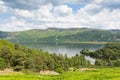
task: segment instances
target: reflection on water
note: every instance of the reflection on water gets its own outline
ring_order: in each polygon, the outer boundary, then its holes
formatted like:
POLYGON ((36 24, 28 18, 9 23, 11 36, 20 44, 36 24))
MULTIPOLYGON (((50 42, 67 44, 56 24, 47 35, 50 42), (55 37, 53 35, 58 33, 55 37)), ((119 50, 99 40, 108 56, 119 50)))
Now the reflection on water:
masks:
MULTIPOLYGON (((22 43, 20 44, 25 45, 31 48, 38 49, 42 49, 43 51, 47 51, 51 53, 54 53, 59 54, 60 53, 64 55, 65 54, 66 54, 70 57, 76 55, 74 54, 79 54, 82 49, 87 48, 90 50, 95 50, 102 47, 104 45, 96 44, 87 44, 83 43, 79 44, 72 44, 74 43, 70 44, 65 44, 51 43, 43 43, 45 44, 41 43, 22 43)), ((87 56, 86 55, 86 59, 90 60, 92 64, 93 63, 96 61, 94 59, 87 56)))

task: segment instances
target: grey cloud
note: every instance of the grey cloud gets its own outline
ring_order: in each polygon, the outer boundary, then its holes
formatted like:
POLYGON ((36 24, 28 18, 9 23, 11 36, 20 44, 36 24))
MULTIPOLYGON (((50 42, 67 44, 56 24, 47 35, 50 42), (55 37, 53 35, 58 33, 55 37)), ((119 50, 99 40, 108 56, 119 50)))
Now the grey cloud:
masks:
POLYGON ((50 3, 53 5, 58 5, 67 3, 65 4, 72 4, 85 3, 89 3, 93 1, 91 0, 1 0, 4 1, 6 5, 12 8, 26 9, 31 10, 32 9, 36 9, 40 7, 42 5, 44 5, 50 3))
POLYGON ((119 9, 120 7, 120 0, 102 0, 99 2, 98 3, 99 0, 96 0, 95 3, 102 6, 104 8, 115 9, 119 9))
POLYGON ((39 7, 39 5, 41 5, 45 3, 44 0, 40 0, 42 1, 40 2, 37 0, 36 1, 32 0, 11 0, 13 1, 9 0, 4 0, 5 4, 10 7, 13 8, 26 9, 35 9, 39 7))
POLYGON ((108 8, 113 9, 120 8, 120 0, 100 0, 102 1, 98 0, 1 0, 4 1, 7 6, 14 8, 25 9, 29 9, 30 10, 39 8, 42 4, 43 5, 50 3, 53 5, 58 5, 67 3, 65 4, 72 4, 85 3, 86 4, 95 3, 95 4, 103 6, 103 8, 108 8))
POLYGON ((107 3, 103 5, 104 7, 112 9, 119 9, 120 7, 120 2, 118 3, 110 3, 112 4, 107 3))
MULTIPOLYGON (((101 1, 100 0, 94 0, 92 3, 89 3, 88 5, 92 5, 93 7, 91 8, 91 6, 87 7, 88 9, 85 9, 86 12, 89 13, 90 15, 98 14, 99 12, 102 12, 102 10, 106 9, 110 11, 114 11, 115 9, 120 9, 120 0, 113 0, 112 2, 111 0, 101 0, 101 1), (94 5, 96 5, 95 7, 94 5), (97 6, 99 6, 97 7, 97 6)), ((86 5, 85 7, 88 6, 86 5)))
POLYGON ((94 9, 86 11, 87 12, 91 15, 97 14, 103 10, 101 9, 94 9))
POLYGON ((97 14, 101 12, 103 10, 102 7, 97 7, 93 6, 95 7, 90 9, 85 9, 85 11, 91 15, 97 14))

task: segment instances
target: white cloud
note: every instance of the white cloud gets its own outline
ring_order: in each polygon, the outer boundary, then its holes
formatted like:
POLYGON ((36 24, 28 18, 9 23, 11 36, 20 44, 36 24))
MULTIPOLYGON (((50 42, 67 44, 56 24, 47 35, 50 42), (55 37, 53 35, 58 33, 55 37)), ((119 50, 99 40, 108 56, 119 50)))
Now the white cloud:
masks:
POLYGON ((25 29, 28 28, 24 26, 26 26, 26 22, 23 20, 19 20, 15 17, 11 17, 9 21, 10 22, 5 23, 7 24, 2 24, 0 25, 2 30, 3 31, 7 31, 5 30, 10 31, 20 31, 25 29))
POLYGON ((37 19, 38 18, 44 18, 48 17, 46 18, 52 17, 52 15, 51 11, 53 8, 52 4, 46 4, 48 5, 44 5, 39 8, 39 9, 34 11, 34 13, 37 19))
POLYGON ((101 12, 102 8, 100 5, 94 4, 89 4, 85 6, 84 9, 85 11, 93 15, 97 13, 101 12))
POLYGON ((19 16, 26 17, 28 17, 33 18, 34 16, 35 15, 31 12, 27 10, 25 10, 15 9, 15 14, 19 16))
POLYGON ((116 9, 112 11, 107 10, 109 9, 104 9, 100 12, 94 15, 92 15, 86 12, 84 8, 80 10, 79 9, 79 13, 78 11, 77 18, 78 16, 82 18, 80 19, 78 19, 81 23, 82 24, 86 26, 88 26, 92 28, 96 28, 107 29, 120 29, 120 11, 118 8, 116 11, 116 9))
POLYGON ((63 17, 67 16, 72 15, 72 8, 70 8, 66 5, 60 5, 62 6, 58 6, 54 8, 54 12, 55 16, 59 16, 63 17))
MULTIPOLYGON (((72 7, 67 6, 67 4, 62 4, 63 3, 67 1, 68 0, 64 0, 64 1, 57 2, 61 4, 63 5, 57 5, 57 6, 51 3, 47 3, 43 5, 37 6, 38 7, 37 9, 33 9, 29 10, 30 9, 14 8, 10 8, 9 13, 8 11, 8 7, 4 5, 4 2, 2 1, 0 1, 0 6, 1 4, 0 11, 1 12, 8 12, 10 19, 8 18, 6 18, 7 21, 2 24, 0 24, 0 30, 15 31, 21 30, 34 29, 43 29, 51 27, 62 28, 73 28, 80 27, 78 28, 85 27, 94 28, 111 29, 120 29, 120 8, 115 8, 111 10, 111 9, 103 5, 103 7, 101 3, 103 3, 107 4, 108 0, 102 1, 104 0, 93 0, 95 1, 87 4, 75 13, 74 14, 74 9, 73 11, 72 7), (1 10, 4 9, 3 11, 1 10), (13 16, 15 17, 12 17, 13 16)), ((75 3, 74 4, 80 1, 85 2, 82 0, 76 0, 71 2, 71 3, 75 3)), ((57 3, 53 0, 51 1, 54 3, 57 3)), ((26 5, 32 5, 32 3, 30 3, 26 5)), ((38 5, 38 4, 34 4, 34 6, 38 5)), ((88 2, 90 1, 86 1, 86 3, 88 2)), ((26 4, 26 0, 25 3, 23 4, 26 4)), ((111 4, 113 3, 108 2, 111 4)), ((23 0, 21 1, 25 2, 23 0)), ((18 0, 14 0, 16 1, 18 0)), ((44 0, 46 1, 48 0, 44 0)), ((39 3, 39 1, 37 2, 39 3)))
POLYGON ((5 5, 3 1, 0 1, 0 13, 4 13, 8 11, 8 7, 6 6, 5 5))

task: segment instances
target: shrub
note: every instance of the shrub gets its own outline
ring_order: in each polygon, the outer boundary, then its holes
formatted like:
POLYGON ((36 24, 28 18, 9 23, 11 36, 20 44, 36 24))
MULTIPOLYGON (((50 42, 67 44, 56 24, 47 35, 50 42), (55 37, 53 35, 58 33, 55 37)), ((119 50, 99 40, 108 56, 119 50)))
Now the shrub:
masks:
POLYGON ((0 58, 0 70, 2 70, 6 68, 6 63, 4 59, 0 58))

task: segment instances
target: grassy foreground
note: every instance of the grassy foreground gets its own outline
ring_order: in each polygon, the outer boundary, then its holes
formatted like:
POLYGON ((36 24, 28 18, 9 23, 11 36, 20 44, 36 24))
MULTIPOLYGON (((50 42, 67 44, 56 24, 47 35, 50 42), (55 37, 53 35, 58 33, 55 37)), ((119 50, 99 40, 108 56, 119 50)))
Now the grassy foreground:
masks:
POLYGON ((120 68, 103 68, 101 69, 94 70, 84 71, 80 71, 70 72, 66 72, 60 75, 54 76, 42 76, 38 74, 34 74, 32 75, 33 74, 29 74, 27 75, 28 74, 24 74, 14 75, 16 74, 10 75, 0 75, 0 80, 119 80, 120 78, 120 68))

